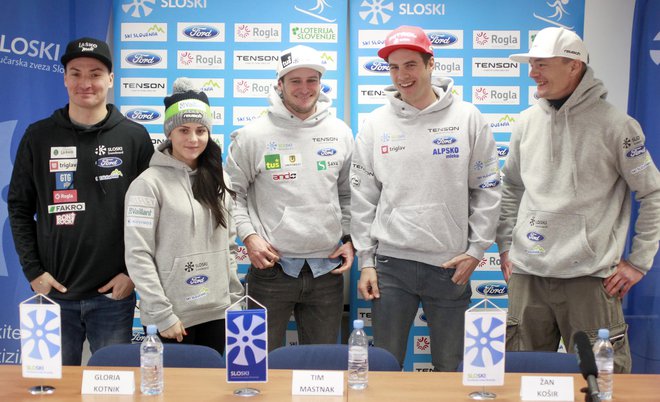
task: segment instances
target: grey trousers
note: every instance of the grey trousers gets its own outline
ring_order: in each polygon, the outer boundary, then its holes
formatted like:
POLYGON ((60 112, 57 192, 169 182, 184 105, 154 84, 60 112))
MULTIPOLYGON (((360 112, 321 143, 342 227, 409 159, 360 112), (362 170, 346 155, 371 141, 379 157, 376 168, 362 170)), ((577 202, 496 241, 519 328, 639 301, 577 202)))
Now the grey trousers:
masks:
POLYGON ((372 308, 372 321, 375 346, 387 349, 403 364, 405 358, 409 332, 421 301, 426 316, 430 335, 432 362, 436 371, 455 371, 463 356, 464 314, 470 302, 471 290, 469 283, 465 285, 456 285, 450 280, 456 269, 447 269, 418 262, 379 255, 376 259, 376 267, 380 298, 373 301, 372 308))

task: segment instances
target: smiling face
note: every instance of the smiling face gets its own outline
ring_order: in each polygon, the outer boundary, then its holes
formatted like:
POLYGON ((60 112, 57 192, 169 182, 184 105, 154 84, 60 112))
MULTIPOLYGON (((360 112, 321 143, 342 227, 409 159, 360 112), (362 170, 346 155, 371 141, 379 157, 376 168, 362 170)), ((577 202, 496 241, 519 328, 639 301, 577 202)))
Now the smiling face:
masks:
POLYGON ((285 106, 289 111, 302 120, 304 120, 311 116, 316 110, 316 103, 319 97, 321 88, 320 83, 320 72, 309 68, 299 68, 289 72, 278 81, 278 87, 282 95, 283 102, 285 106))
POLYGON ((530 71, 529 76, 537 83, 537 94, 539 98, 543 98, 549 100, 556 100, 564 98, 570 95, 578 85, 582 77, 583 71, 581 61, 560 57, 554 57, 552 58, 530 58, 530 71))
POLYGON ((67 89, 69 97, 70 107, 88 110, 102 109, 104 112, 106 107, 108 90, 113 87, 113 74, 108 70, 107 66, 97 59, 88 57, 80 57, 72 60, 67 63, 64 76, 64 84, 67 89))
POLYGON ((433 70, 434 62, 434 58, 430 57, 425 63, 420 52, 403 48, 393 51, 388 57, 388 62, 390 70, 390 76, 393 84, 399 92, 403 101, 421 110, 427 107, 437 99, 431 85, 431 74, 433 70))
POLYGON ((185 163, 194 170, 197 166, 197 162, 198 158, 206 148, 209 138, 209 134, 208 130, 205 126, 198 123, 185 123, 171 130, 169 137, 172 144, 172 156, 176 159, 185 163))

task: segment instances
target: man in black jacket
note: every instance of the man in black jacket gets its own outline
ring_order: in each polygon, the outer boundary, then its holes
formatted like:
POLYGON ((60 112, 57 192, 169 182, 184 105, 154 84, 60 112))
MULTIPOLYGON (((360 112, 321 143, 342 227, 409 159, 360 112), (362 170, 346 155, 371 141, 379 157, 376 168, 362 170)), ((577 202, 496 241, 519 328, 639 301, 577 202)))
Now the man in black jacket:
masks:
POLYGON ((18 149, 8 194, 8 210, 13 237, 24 273, 34 292, 48 295, 61 306, 62 361, 64 365, 81 365, 82 344, 87 337, 92 352, 109 344, 130 342, 135 300, 134 285, 128 276, 124 260, 123 229, 124 195, 131 181, 147 168, 154 148, 144 127, 128 120, 111 104, 107 104, 107 94, 113 83, 112 62, 109 47, 105 42, 90 38, 80 38, 69 43, 61 60, 65 68, 64 82, 69 98, 69 104, 53 113, 50 117, 32 124, 27 129, 18 149))

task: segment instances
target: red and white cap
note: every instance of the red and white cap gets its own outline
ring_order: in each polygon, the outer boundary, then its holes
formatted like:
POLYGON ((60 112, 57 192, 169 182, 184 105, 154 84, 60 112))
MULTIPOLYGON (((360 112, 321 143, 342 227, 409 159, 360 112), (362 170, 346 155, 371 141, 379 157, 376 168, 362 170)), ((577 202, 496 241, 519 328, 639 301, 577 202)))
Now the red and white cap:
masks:
POLYGON ((391 52, 403 48, 413 50, 422 53, 433 55, 433 48, 431 42, 426 34, 421 28, 414 26, 400 26, 388 34, 385 40, 385 46, 378 51, 378 56, 384 59, 388 58, 391 52))
POLYGON ((509 58, 516 62, 529 63, 529 58, 543 58, 564 57, 579 60, 588 64, 588 53, 586 47, 581 39, 575 32, 559 27, 549 27, 541 30, 537 33, 531 46, 527 53, 515 54, 510 55, 509 58))

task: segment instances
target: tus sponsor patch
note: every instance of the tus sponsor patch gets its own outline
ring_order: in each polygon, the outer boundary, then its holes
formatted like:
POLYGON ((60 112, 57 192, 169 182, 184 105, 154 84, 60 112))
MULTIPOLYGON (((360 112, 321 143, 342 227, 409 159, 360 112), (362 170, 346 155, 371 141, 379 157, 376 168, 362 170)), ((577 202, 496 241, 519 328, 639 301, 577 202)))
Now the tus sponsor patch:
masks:
POLYGON ((281 162, 281 158, 279 154, 270 154, 264 156, 265 166, 266 170, 272 170, 281 169, 282 165, 281 162))

